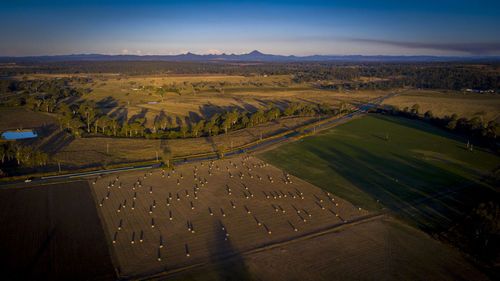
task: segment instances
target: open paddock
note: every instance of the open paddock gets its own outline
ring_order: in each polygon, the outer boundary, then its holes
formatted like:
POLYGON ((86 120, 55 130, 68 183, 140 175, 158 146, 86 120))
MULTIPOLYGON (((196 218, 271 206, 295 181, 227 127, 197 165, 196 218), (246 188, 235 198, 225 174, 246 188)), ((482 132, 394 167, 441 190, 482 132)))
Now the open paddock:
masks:
POLYGON ((35 128, 50 125, 57 125, 58 122, 55 116, 41 112, 36 112, 25 109, 21 107, 0 107, 0 131, 9 130, 21 129, 26 128, 35 128))
POLYGON ((285 240, 346 222, 368 214, 365 210, 356 207, 333 194, 329 194, 266 163, 249 156, 242 156, 234 159, 181 165, 172 170, 163 170, 159 169, 105 176, 92 182, 99 210, 104 221, 107 236, 111 243, 121 279, 150 274, 210 260, 279 241, 285 240))
POLYGON ((500 100, 497 94, 492 94, 468 93, 449 91, 448 92, 433 90, 410 90, 403 95, 395 96, 384 101, 383 104, 394 105, 398 106, 401 110, 406 107, 410 108, 415 104, 420 104, 420 113, 422 114, 429 110, 436 116, 441 117, 448 115, 457 114, 459 118, 464 117, 469 118, 478 117, 486 122, 493 120, 500 123, 500 100))
POLYGON ((107 246, 104 233, 88 183, 84 181, 34 185, 29 184, 18 187, 1 187, 0 192, 0 246, 1 252, 0 269, 2 273, 2 280, 110 280, 116 277, 107 246))
POLYGON ((235 256, 222 262, 210 264, 200 267, 151 279, 156 280, 270 280, 274 281, 283 280, 423 280, 490 280, 487 276, 471 263, 455 248, 450 247, 435 240, 421 231, 416 230, 388 217, 365 221, 354 225, 344 225, 337 227, 336 231, 307 239, 279 245, 270 249, 235 256))

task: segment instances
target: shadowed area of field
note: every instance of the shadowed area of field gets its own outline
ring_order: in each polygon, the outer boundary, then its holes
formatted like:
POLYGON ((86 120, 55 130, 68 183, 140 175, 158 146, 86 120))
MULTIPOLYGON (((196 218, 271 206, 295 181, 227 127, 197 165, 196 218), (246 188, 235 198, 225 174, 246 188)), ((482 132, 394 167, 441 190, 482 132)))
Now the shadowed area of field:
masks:
POLYGON ((163 278, 158 280, 239 280, 245 277, 257 280, 416 280, 489 280, 488 276, 482 273, 465 259, 458 250, 446 246, 423 233, 390 219, 378 219, 357 225, 342 228, 337 231, 310 239, 233 259, 163 278), (218 274, 225 271, 225 275, 218 274))
POLYGON ((87 181, 79 181, 6 189, 0 189, 0 248, 2 260, 0 264, 0 269, 4 280, 111 280, 115 278, 114 269, 108 252, 105 237, 87 181))

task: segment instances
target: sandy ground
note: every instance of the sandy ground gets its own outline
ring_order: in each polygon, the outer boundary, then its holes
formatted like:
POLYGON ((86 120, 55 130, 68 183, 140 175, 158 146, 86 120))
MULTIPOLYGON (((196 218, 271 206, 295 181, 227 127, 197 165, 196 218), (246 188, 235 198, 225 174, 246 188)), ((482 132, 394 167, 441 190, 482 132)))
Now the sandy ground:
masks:
POLYGON ((332 194, 328 195, 320 189, 294 177, 253 157, 243 156, 236 159, 181 165, 172 170, 154 170, 111 175, 97 180, 93 186, 100 212, 112 250, 116 265, 122 278, 145 275, 219 258, 225 255, 258 247, 275 242, 285 240, 339 224, 369 214, 364 210, 360 209, 332 194))

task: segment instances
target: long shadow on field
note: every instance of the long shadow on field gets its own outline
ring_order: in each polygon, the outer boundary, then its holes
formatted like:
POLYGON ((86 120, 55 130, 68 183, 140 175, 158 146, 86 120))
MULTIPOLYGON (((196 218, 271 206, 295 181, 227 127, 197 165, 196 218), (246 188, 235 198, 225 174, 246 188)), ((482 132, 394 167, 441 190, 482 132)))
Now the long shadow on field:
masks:
POLYGON ((227 236, 228 230, 226 225, 220 220, 218 220, 213 226, 213 231, 214 239, 213 244, 209 244, 208 247, 210 254, 210 258, 214 264, 211 269, 213 274, 212 279, 217 280, 237 280, 239 281, 252 280, 250 273, 247 268, 241 255, 237 254, 231 243, 231 236, 227 236), (217 263, 220 259, 225 257, 230 257, 230 259, 221 263, 217 263))
MULTIPOLYGON (((448 229, 453 223, 481 201, 488 200, 495 192, 480 184, 471 184, 469 179, 455 173, 443 169, 430 163, 393 154, 386 157, 381 157, 367 151, 343 142, 344 150, 333 147, 311 148, 311 152, 328 163, 329 168, 335 171, 357 188, 375 200, 379 200, 384 206, 396 212, 412 224, 430 232, 439 232, 448 229)), ((343 194, 338 195, 356 204, 364 204, 359 198, 353 197, 349 190, 343 190, 343 194)))
POLYGON ((138 119, 142 119, 145 118, 148 111, 148 109, 142 109, 139 113, 135 115, 130 118, 129 123, 133 123, 134 121, 138 119))
POLYGON ((55 154, 71 143, 75 138, 71 135, 69 134, 65 131, 60 131, 50 136, 45 140, 43 142, 40 147, 41 150, 44 151, 50 155, 54 155, 55 154))
POLYGON ((114 109, 118 106, 118 101, 114 98, 110 96, 107 97, 101 100, 96 103, 96 109, 101 110, 104 114, 108 114, 114 109))
POLYGON ((446 131, 441 128, 435 126, 431 124, 426 123, 423 121, 411 119, 406 119, 408 118, 401 117, 378 115, 372 114, 371 117, 383 120, 384 121, 393 123, 402 126, 426 132, 443 137, 458 141, 462 141, 465 139, 460 136, 446 131))
POLYGON ((234 97, 233 99, 238 103, 242 105, 243 109, 243 111, 254 112, 256 112, 258 109, 254 106, 244 101, 243 99, 234 97))
POLYGON ((226 112, 230 112, 236 109, 240 112, 244 112, 246 109, 245 107, 237 106, 238 105, 222 106, 213 104, 209 102, 209 103, 202 105, 204 106, 199 106, 199 111, 204 120, 208 120, 216 113, 220 114, 224 114, 226 112))
MULTIPOLYGON (((46 255, 51 243, 55 235, 56 231, 54 226, 49 232, 47 236, 40 246, 31 260, 27 264, 25 269, 21 273, 23 276, 19 279, 26 280, 32 279, 36 278, 35 272, 35 268, 44 254, 46 255)), ((47 274, 47 272, 43 271, 42 270, 41 274, 47 274)), ((44 278, 48 278, 48 276, 44 276, 44 278)))
POLYGON ((128 116, 128 112, 127 108, 123 107, 119 107, 114 110, 115 111, 110 112, 109 116, 112 118, 116 118, 120 124, 121 125, 123 126, 124 122, 126 122, 128 116))
POLYGON ((178 116, 176 116, 175 119, 175 124, 179 127, 183 125, 183 123, 182 119, 178 116))
POLYGON ((186 120, 190 122, 189 123, 193 124, 196 123, 202 119, 198 113, 191 111, 188 112, 188 117, 186 117, 186 120))

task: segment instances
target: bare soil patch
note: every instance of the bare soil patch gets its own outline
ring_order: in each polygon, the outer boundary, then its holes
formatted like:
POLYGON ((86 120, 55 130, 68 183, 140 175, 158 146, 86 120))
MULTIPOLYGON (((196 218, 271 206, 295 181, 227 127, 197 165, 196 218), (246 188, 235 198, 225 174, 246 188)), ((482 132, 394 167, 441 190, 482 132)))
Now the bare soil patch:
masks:
POLYGON ((77 181, 16 188, 0 189, 0 247, 1 257, 0 268, 4 280, 107 280, 115 278, 114 269, 112 265, 101 223, 97 213, 91 191, 86 181, 77 181))
MULTIPOLYGON (((248 276, 255 280, 489 280, 488 276, 482 273, 464 258, 459 251, 435 240, 421 232, 390 219, 368 222, 343 229, 335 233, 331 233, 305 241, 242 257, 240 261, 246 270, 248 276)), ((194 279, 204 279, 201 271, 178 276, 172 279, 184 280, 190 277, 194 279)), ((217 279, 222 276, 224 272, 209 272, 217 279)))

